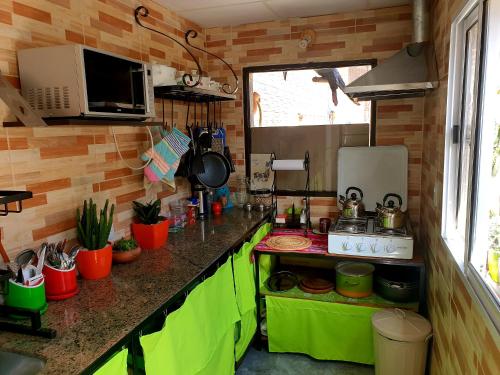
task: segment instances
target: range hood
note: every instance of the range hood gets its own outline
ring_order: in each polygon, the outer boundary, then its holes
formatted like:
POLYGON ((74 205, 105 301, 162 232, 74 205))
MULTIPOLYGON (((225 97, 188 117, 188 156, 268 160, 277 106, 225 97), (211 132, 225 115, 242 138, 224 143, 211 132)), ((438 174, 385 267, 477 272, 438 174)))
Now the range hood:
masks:
POLYGON ((438 83, 437 66, 433 43, 428 42, 428 17, 426 0, 414 0, 413 11, 414 33, 413 42, 388 59, 380 65, 371 70, 348 85, 343 90, 351 99, 360 100, 397 99, 403 98, 423 96, 426 91, 437 87, 438 83))

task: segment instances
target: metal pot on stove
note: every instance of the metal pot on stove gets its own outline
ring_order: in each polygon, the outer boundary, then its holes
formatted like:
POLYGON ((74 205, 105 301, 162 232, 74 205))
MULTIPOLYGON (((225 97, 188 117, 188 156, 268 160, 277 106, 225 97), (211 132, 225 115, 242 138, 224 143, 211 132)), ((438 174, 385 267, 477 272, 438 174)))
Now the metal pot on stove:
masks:
POLYGON ((404 225, 405 219, 405 213, 401 210, 402 204, 402 199, 400 195, 393 193, 389 193, 384 196, 382 204, 377 203, 376 213, 377 211, 380 226, 386 229, 395 229, 400 228, 404 225), (396 206, 394 199, 388 199, 392 197, 398 199, 398 204, 400 205, 396 206))
POLYGON ((342 216, 348 218, 358 218, 364 216, 365 211, 365 207, 362 201, 363 197, 363 193, 360 188, 354 187, 348 187, 345 192, 345 196, 339 194, 339 202, 342 206, 342 216), (350 191, 352 193, 349 195, 350 191))

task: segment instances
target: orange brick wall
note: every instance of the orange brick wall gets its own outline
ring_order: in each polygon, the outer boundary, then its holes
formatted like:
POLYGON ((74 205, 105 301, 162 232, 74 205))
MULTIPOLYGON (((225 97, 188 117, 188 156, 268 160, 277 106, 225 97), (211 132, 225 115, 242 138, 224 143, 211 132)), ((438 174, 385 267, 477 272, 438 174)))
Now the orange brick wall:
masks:
MULTIPOLYGON (((237 101, 223 104, 225 122, 228 126, 228 139, 239 173, 244 173, 244 151, 242 89, 242 68, 249 66, 363 59, 375 58, 380 62, 398 51, 411 40, 412 29, 411 14, 411 6, 402 6, 389 8, 315 17, 301 18, 228 27, 206 29, 207 47, 213 52, 227 60, 233 67, 239 76, 240 82, 237 101), (298 47, 300 33, 305 29, 313 29, 317 35, 313 45, 305 52, 298 47)), ((388 145, 403 144, 409 148, 409 212, 416 231, 418 232, 420 203, 420 189, 423 113, 423 98, 401 100, 379 101, 377 111, 377 134, 376 141, 378 145, 388 145)), ((224 79, 231 84, 235 84, 229 72, 214 60, 209 58, 209 71, 214 78, 224 79)), ((330 199, 315 200, 314 210, 319 214, 336 212, 334 200, 330 199)))
MULTIPOLYGON (((108 198, 116 204, 115 229, 120 235, 127 235, 132 216, 131 200, 163 198, 164 209, 168 209, 168 202, 187 194, 188 184, 179 179, 177 195, 162 186, 145 187, 142 172, 129 169, 117 156, 110 127, 100 126, 74 126, 42 128, 0 128, 0 189, 32 190, 34 198, 24 202, 24 209, 22 213, 0 218, 4 246, 11 255, 23 248, 36 245, 47 239, 56 240, 75 237, 75 209, 91 196, 101 204, 108 198)), ((57 0, 1 0, 0 5, 0 69, 15 86, 19 88, 16 54, 16 49, 70 43, 81 43, 141 60, 163 62, 184 70, 193 68, 182 49, 166 38, 150 32, 135 24, 133 12, 138 2, 129 0, 92 0, 87 1, 57 0)), ((181 39, 185 30, 193 28, 200 32, 199 43, 205 43, 203 31, 199 27, 152 1, 146 0, 140 2, 149 8, 153 19, 149 22, 162 31, 181 39)), ((146 128, 115 127, 119 144, 124 156, 130 164, 139 165, 138 156, 148 146, 146 128)), ((12 120, 2 101, 0 105, 0 121, 12 120)), ((175 117, 179 123, 185 117, 184 107, 175 106, 175 117)), ((161 114, 161 104, 157 102, 157 113, 161 114)), ((166 116, 170 121, 170 110, 166 116)))
POLYGON ((445 126, 450 32, 452 20, 463 5, 463 0, 438 0, 433 2, 431 19, 433 20, 432 32, 437 56, 439 75, 439 88, 426 97, 424 108, 425 113, 422 168, 421 235, 424 246, 427 250, 428 270, 428 297, 429 311, 434 330, 434 337, 431 361, 431 374, 481 375, 500 374, 500 357, 498 332, 491 326, 480 309, 478 300, 466 288, 460 272, 453 258, 443 246, 440 237, 441 209, 441 200, 435 207, 433 203, 433 189, 437 189, 438 196, 441 197, 443 182, 444 150, 444 132, 445 126))

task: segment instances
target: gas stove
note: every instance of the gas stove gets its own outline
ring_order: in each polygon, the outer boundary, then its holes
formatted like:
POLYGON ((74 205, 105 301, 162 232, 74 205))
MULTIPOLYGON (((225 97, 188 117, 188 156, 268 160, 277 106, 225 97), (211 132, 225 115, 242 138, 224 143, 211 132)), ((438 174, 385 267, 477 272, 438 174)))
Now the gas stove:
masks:
POLYGON ((351 218, 339 217, 335 223, 333 223, 329 231, 328 240, 328 252, 333 254, 388 258, 403 259, 413 259, 413 233, 408 219, 406 225, 401 228, 395 229, 387 229, 379 226, 377 217, 373 216, 365 216, 367 217, 353 219, 351 218))

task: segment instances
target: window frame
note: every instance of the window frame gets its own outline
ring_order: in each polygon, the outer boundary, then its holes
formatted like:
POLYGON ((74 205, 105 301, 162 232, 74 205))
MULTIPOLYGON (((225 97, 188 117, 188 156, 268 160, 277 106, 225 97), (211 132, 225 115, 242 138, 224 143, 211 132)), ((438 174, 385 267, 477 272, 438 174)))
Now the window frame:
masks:
POLYGON ((441 241, 457 263, 459 269, 459 273, 471 295, 478 303, 483 314, 496 329, 500 331, 500 319, 498 314, 500 305, 500 301, 493 295, 482 276, 478 272, 471 262, 471 258, 474 245, 475 223, 479 184, 479 162, 481 150, 481 134, 483 123, 483 116, 485 88, 485 75, 488 34, 486 18, 488 14, 487 0, 469 0, 452 22, 451 28, 448 80, 448 89, 445 136, 445 156, 444 165, 441 228, 441 241), (464 27, 469 17, 474 11, 478 12, 477 19, 478 27, 476 64, 475 75, 473 118, 468 179, 468 191, 466 212, 465 239, 462 243, 451 237, 453 231, 449 226, 456 223, 455 219, 450 217, 450 212, 457 212, 457 195, 459 150, 462 146, 462 139, 457 143, 453 142, 454 135, 453 126, 457 124, 456 119, 461 115, 464 96, 465 76, 464 72, 466 47, 465 39, 468 29, 464 27))
MULTIPOLYGON (((250 74, 255 73, 283 71, 312 69, 331 68, 336 68, 365 65, 371 65, 372 69, 377 65, 377 59, 360 59, 358 60, 346 60, 330 62, 313 62, 294 64, 286 64, 268 65, 244 67, 242 70, 243 78, 243 100, 244 122, 245 156, 245 175, 249 178, 251 174, 250 157, 252 147, 251 132, 251 121, 250 106, 251 95, 249 95, 250 81, 250 74)), ((376 146, 376 100, 371 100, 371 106, 369 145, 376 146)), ((309 196, 319 196, 336 197, 337 191, 329 192, 325 191, 317 192, 311 191, 309 196)), ((302 196, 304 191, 287 190, 285 191, 277 191, 278 194, 293 196, 302 196)))

